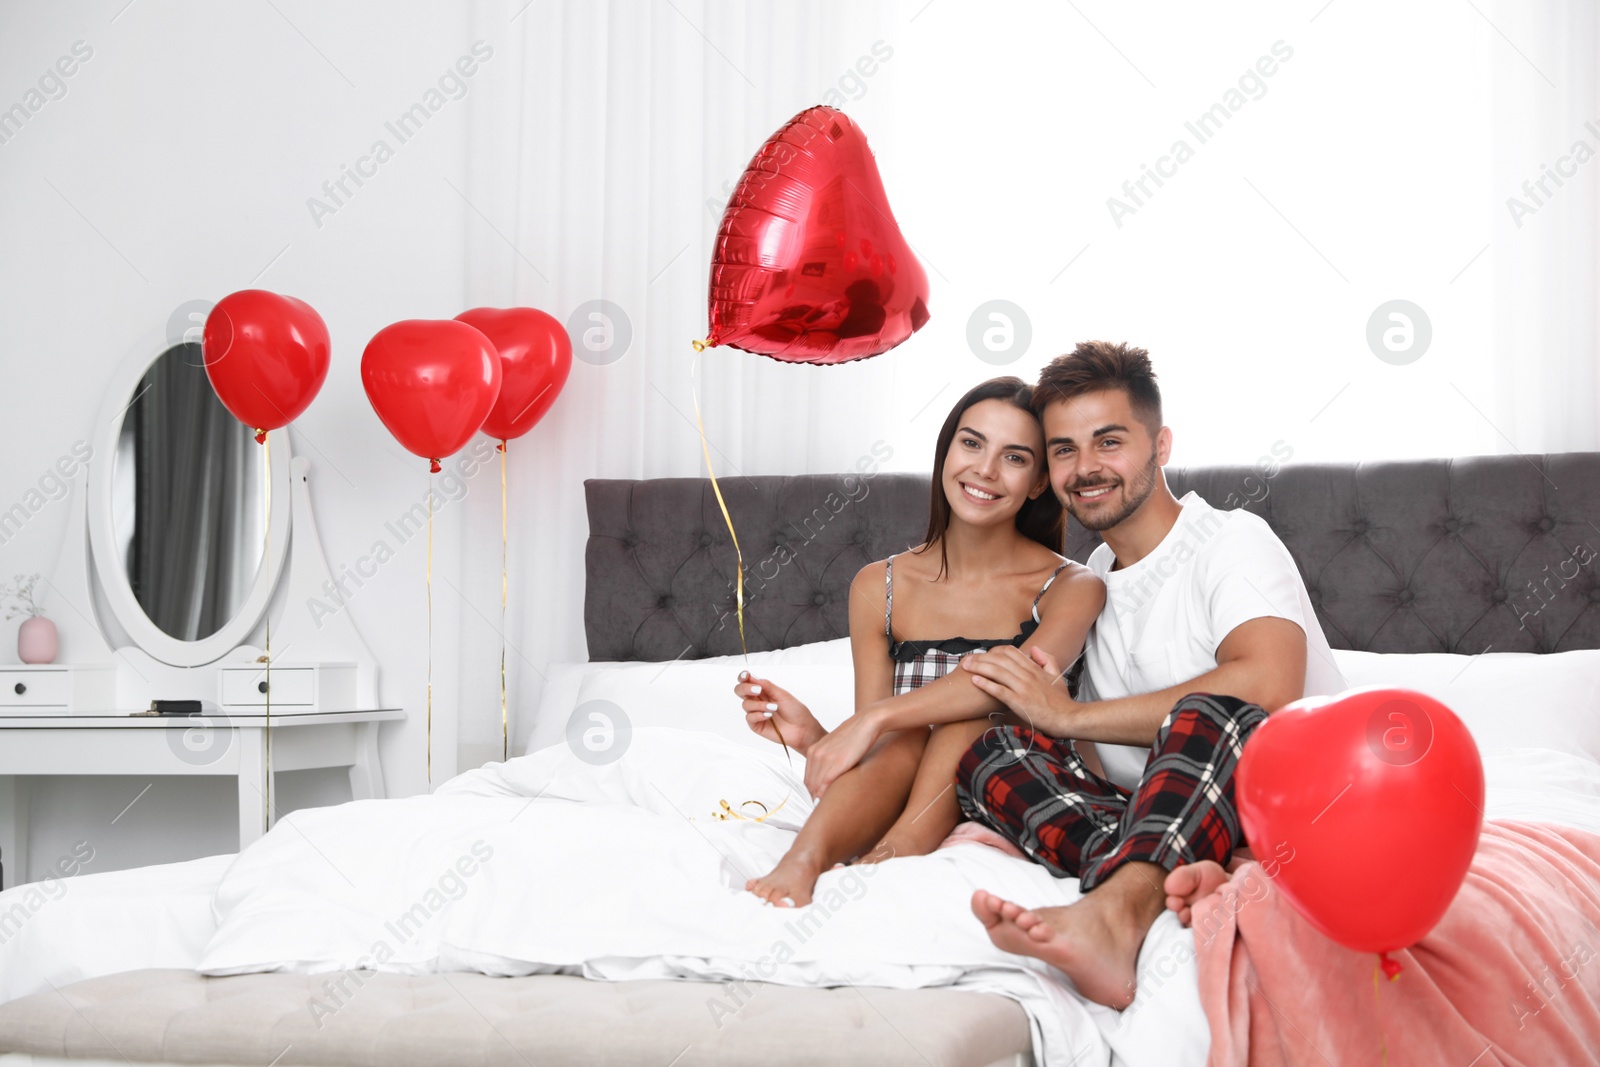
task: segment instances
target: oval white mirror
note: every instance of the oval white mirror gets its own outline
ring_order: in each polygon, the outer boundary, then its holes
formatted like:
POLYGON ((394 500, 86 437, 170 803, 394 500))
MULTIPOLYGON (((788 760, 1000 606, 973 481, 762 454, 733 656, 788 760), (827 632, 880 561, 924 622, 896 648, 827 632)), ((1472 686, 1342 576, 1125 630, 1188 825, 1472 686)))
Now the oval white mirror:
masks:
POLYGON ((198 343, 155 344, 128 358, 110 384, 96 430, 97 450, 90 469, 88 520, 96 570, 114 616, 133 642, 153 658, 175 666, 197 666, 215 661, 242 643, 258 624, 282 571, 289 530, 289 460, 287 434, 280 430, 269 435, 267 448, 255 443, 252 432, 225 410, 209 383, 198 343), (270 448, 271 512, 267 489, 270 448))

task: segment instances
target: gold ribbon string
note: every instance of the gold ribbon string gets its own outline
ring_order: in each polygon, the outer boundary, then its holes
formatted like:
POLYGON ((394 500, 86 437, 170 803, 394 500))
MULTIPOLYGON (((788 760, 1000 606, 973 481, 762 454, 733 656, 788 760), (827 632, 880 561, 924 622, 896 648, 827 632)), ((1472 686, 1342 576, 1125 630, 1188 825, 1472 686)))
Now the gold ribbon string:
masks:
POLYGON ((748 800, 739 804, 739 810, 735 810, 726 799, 718 800, 720 811, 711 813, 713 818, 720 821, 736 820, 760 823, 775 815, 785 807, 792 794, 786 794, 784 800, 780 802, 778 806, 769 811, 764 803, 758 800, 748 800), (742 809, 752 805, 759 806, 763 812, 758 818, 742 814, 742 809))
POLYGON ((502 520, 502 582, 500 671, 503 762, 508 761, 508 730, 506 670, 506 640, 505 635, 508 592, 507 569, 507 484, 506 473, 507 441, 503 439, 498 446, 500 457, 502 520))
POLYGON ((1383 1016, 1380 991, 1381 987, 1380 973, 1386 975, 1390 982, 1397 980, 1402 970, 1402 966, 1388 956, 1387 951, 1378 952, 1378 959, 1373 972, 1373 983, 1380 1048, 1380 1056, 1382 1064, 1387 1067, 1387 1046, 1383 1023, 1383 1016))
POLYGON ((1381 965, 1375 965, 1373 972, 1373 986, 1377 1018, 1378 1034, 1380 1042, 1380 1056, 1382 1064, 1387 1067, 1387 1053, 1386 1042, 1383 1031, 1381 997, 1380 990, 1381 986, 1380 979, 1381 965))
POLYGON ((426 694, 426 761, 427 781, 431 786, 431 687, 432 665, 432 620, 431 569, 433 546, 433 483, 432 466, 438 465, 436 460, 430 467, 428 479, 428 522, 426 568, 427 610, 427 671, 426 694))
MULTIPOLYGON (((269 593, 265 614, 264 658, 266 663, 264 682, 266 686, 264 741, 265 758, 264 823, 269 830, 273 824, 271 796, 273 785, 271 734, 271 692, 270 681, 271 659, 270 636, 270 615, 271 597, 269 593)), ((263 568, 267 581, 267 588, 271 590, 270 557, 271 493, 271 471, 270 440, 265 431, 258 431, 258 438, 263 445, 265 465, 265 485, 264 489, 265 509, 264 525, 265 529, 263 568)))
MULTIPOLYGON (((748 652, 745 635, 744 617, 743 569, 742 554, 729 510, 722 495, 713 469, 698 399, 698 374, 700 363, 700 356, 708 345, 706 341, 694 341, 693 346, 696 352, 692 373, 692 391, 696 420, 708 473, 716 499, 730 534, 736 552, 736 607, 741 650, 748 668, 748 652)), ((792 755, 775 717, 769 720, 792 766, 792 755)))

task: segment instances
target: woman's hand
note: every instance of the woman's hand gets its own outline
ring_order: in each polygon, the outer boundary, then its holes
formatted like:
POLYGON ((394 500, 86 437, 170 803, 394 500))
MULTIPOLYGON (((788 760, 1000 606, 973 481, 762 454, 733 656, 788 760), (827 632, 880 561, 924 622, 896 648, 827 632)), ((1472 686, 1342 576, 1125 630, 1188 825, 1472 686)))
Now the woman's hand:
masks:
POLYGON ((809 709, 790 693, 766 679, 754 677, 747 671, 741 671, 733 692, 741 699, 748 727, 761 736, 775 743, 784 743, 804 756, 812 744, 825 733, 809 709))
POLYGON ((858 712, 847 719, 834 730, 813 743, 806 753, 805 784, 809 793, 815 798, 820 798, 833 781, 859 763, 877 741, 882 732, 877 719, 869 714, 858 712))

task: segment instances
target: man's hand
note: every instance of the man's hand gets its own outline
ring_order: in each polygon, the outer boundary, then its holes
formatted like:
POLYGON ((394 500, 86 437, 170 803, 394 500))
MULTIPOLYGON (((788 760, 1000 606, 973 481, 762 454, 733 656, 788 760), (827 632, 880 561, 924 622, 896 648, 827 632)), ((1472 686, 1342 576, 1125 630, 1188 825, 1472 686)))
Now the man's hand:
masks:
POLYGON ((1051 736, 1070 737, 1069 723, 1077 706, 1069 695, 1062 672, 1055 658, 1040 646, 1033 646, 1026 652, 1013 646, 998 646, 985 652, 969 654, 962 659, 961 666, 972 674, 973 686, 1001 702, 1033 728, 1051 736))
POLYGON ((847 719, 831 732, 811 745, 806 753, 805 784, 808 791, 814 798, 820 798, 830 784, 841 775, 857 765, 866 755, 881 735, 876 719, 870 715, 858 712, 847 719))

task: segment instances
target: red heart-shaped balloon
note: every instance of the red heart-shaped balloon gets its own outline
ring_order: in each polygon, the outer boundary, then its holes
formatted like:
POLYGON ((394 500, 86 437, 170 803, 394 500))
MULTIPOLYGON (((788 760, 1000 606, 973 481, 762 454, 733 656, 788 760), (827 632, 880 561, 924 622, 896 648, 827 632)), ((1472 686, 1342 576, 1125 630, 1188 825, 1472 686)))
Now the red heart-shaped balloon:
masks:
POLYGON ((1237 771, 1235 790, 1242 826, 1252 851, 1298 911, 1329 938, 1360 952, 1389 952, 1416 943, 1438 922, 1457 893, 1475 852, 1482 823, 1484 780, 1479 752, 1467 728, 1449 708, 1427 695, 1407 689, 1371 687, 1293 702, 1271 715, 1248 739, 1237 771))
POLYGON ((724 212, 714 246, 709 291, 710 344, 730 346, 790 362, 833 364, 877 355, 903 342, 929 319, 927 276, 895 223, 874 158, 861 131, 843 112, 819 105, 798 114, 764 144, 747 167, 724 212))
POLYGON ((457 320, 403 320, 381 329, 367 344, 361 362, 362 381, 370 401, 383 424, 406 449, 433 462, 436 471, 438 458, 457 452, 479 429, 498 397, 501 380, 500 359, 493 344, 478 329, 457 320))
POLYGON ((302 414, 320 390, 329 370, 331 349, 327 327, 316 311, 304 301, 263 290, 243 290, 225 296, 209 312, 202 334, 202 356, 209 379, 219 399, 233 415, 259 433, 283 427, 302 414))
POLYGON ((499 397, 480 429, 487 435, 503 441, 518 437, 532 429, 553 404, 569 375, 572 356, 571 342, 563 324, 545 312, 529 307, 500 308, 473 308, 455 317, 480 331, 495 345, 501 361, 502 381, 499 397))

